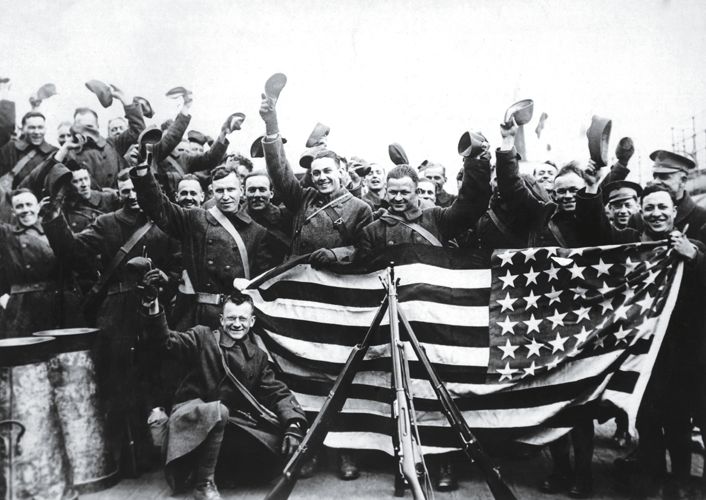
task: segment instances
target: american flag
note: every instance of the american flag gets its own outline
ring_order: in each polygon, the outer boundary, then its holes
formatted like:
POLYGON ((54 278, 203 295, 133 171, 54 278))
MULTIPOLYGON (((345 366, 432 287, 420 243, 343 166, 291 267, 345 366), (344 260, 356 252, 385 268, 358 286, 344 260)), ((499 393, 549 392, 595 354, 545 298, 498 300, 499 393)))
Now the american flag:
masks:
MULTIPOLYGON (((305 410, 312 416, 320 409, 353 346, 360 342, 385 293, 379 279, 390 261, 395 261, 400 306, 466 420, 482 440, 514 440, 541 445, 566 432, 576 417, 595 411, 599 403, 609 402, 625 410, 634 419, 675 302, 682 271, 664 245, 635 244, 618 246, 573 249, 535 248, 488 253, 420 246, 394 247, 381 256, 366 270, 313 270, 307 263, 295 262, 254 279, 249 291, 255 302, 261 343, 305 410)), ((354 381, 344 408, 333 424, 325 443, 332 447, 378 449, 391 454, 390 365, 388 342, 389 324, 386 317, 354 381)), ((450 429, 418 360, 408 348, 415 408, 424 452, 437 453, 457 447, 457 437, 450 429)))

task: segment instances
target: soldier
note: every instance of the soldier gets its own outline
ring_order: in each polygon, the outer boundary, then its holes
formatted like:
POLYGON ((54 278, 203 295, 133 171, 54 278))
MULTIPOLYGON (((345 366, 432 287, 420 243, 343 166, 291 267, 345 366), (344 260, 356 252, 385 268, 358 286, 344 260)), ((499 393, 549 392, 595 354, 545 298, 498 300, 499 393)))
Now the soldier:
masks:
MULTIPOLYGON (((239 450, 251 463, 250 469, 256 471, 280 463, 280 456, 288 457, 297 449, 303 437, 306 424, 305 414, 286 385, 276 379, 265 352, 258 347, 249 333, 255 322, 252 300, 248 296, 237 294, 228 296, 224 301, 217 329, 199 325, 184 332, 169 330, 163 311, 159 311, 158 304, 149 302, 155 291, 142 302, 149 304, 151 315, 145 318, 145 329, 149 337, 158 341, 166 353, 179 357, 189 370, 180 385, 175 397, 176 403, 168 424, 169 431, 166 446, 166 474, 177 491, 193 472, 194 496, 195 500, 221 500, 215 481, 217 465, 239 450), (261 450, 267 452, 266 456, 256 453, 261 450), (260 416, 265 413, 269 415, 267 420, 260 416)), ((232 477, 234 470, 230 468, 227 475, 232 477)))
POLYGON ((639 198, 641 197, 642 189, 640 185, 633 182, 624 181, 615 181, 603 186, 603 192, 606 204, 606 212, 608 217, 616 228, 623 229, 627 227, 631 217, 640 212, 639 198))
POLYGON ((186 209, 168 200, 160 190, 146 163, 132 169, 131 173, 140 206, 165 232, 181 242, 183 266, 189 276, 190 284, 182 288, 183 293, 177 297, 174 322, 177 328, 185 329, 196 324, 217 328, 220 308, 223 298, 233 291, 233 279, 238 278, 251 278, 271 267, 272 259, 267 231, 253 220, 246 211, 240 209, 241 185, 235 170, 224 167, 215 168, 211 175, 215 202, 215 206, 209 209, 197 208, 186 209))
POLYGON ((385 182, 386 174, 384 166, 374 163, 370 164, 370 172, 367 177, 367 192, 364 194, 362 199, 370 204, 373 211, 374 212, 383 207, 385 196, 385 182))
POLYGON ((22 130, 20 138, 9 142, 0 149, 0 176, 10 175, 6 187, 17 188, 23 179, 27 176, 48 157, 58 149, 45 141, 45 130, 46 120, 43 114, 37 111, 30 111, 24 115, 21 122, 22 130))
POLYGON ((186 174, 179 182, 177 186, 176 199, 177 204, 184 208, 197 208, 201 207, 205 199, 205 195, 198 178, 192 174, 186 174))
MULTIPOLYGON (((137 371, 148 376, 156 369, 148 349, 137 341, 140 324, 137 298, 133 292, 135 284, 125 270, 125 263, 134 256, 147 255, 157 267, 171 272, 178 266, 178 245, 151 221, 140 209, 131 179, 126 169, 117 176, 118 190, 123 207, 113 212, 99 216, 94 223, 80 233, 74 235, 56 203, 48 207, 43 217, 45 230, 52 248, 60 261, 79 267, 99 256, 102 272, 101 277, 89 292, 85 300, 87 314, 95 318, 92 323, 101 329, 106 339, 105 352, 101 354, 100 376, 106 385, 110 395, 108 403, 108 424, 115 451, 125 458, 129 455, 122 452, 123 446, 128 446, 127 432, 132 429, 140 445, 147 442, 146 418, 149 407, 135 408, 134 403, 144 404, 148 390, 130 381, 130 375, 137 371), (135 364, 133 357, 135 352, 139 358, 135 364)), ((141 460, 146 456, 138 455, 141 460)))
POLYGON ((74 121, 73 130, 77 133, 81 134, 88 138, 83 148, 73 153, 73 157, 79 165, 88 170, 96 187, 115 187, 117 173, 127 165, 123 157, 131 145, 135 143, 145 126, 141 105, 128 98, 124 92, 111 86, 111 95, 122 102, 129 128, 115 138, 106 139, 99 135, 98 117, 95 111, 89 108, 77 108, 74 113, 74 121))
POLYGON ((456 196, 446 192, 444 188, 445 184, 447 181, 446 174, 446 170, 443 165, 425 160, 425 161, 420 168, 420 172, 424 178, 433 182, 436 189, 436 205, 443 208, 450 207, 456 197, 456 196))
POLYGON ((436 203, 436 193, 435 186, 433 182, 428 180, 420 180, 417 187, 417 193, 422 200, 426 200, 430 202, 435 205, 436 203))
POLYGON ((34 332, 49 329, 82 325, 83 320, 80 308, 80 293, 71 278, 71 273, 55 256, 50 246, 38 217, 39 206, 36 197, 28 189, 18 189, 11 194, 12 211, 18 223, 12 225, 0 222, 0 254, 3 264, 0 292, 10 294, 5 311, 2 317, 2 338, 28 336, 34 332))
POLYGON ((353 254, 353 245, 363 229, 372 219, 372 213, 369 205, 351 194, 342 185, 342 167, 340 159, 333 151, 320 149, 313 153, 310 169, 310 173, 314 186, 303 188, 296 179, 286 158, 278 126, 277 116, 273 101, 263 95, 260 111, 261 116, 265 122, 267 135, 262 140, 268 172, 279 197, 294 217, 292 242, 289 255, 293 257, 310 253, 310 262, 315 265, 324 265, 336 262, 351 262, 353 254))

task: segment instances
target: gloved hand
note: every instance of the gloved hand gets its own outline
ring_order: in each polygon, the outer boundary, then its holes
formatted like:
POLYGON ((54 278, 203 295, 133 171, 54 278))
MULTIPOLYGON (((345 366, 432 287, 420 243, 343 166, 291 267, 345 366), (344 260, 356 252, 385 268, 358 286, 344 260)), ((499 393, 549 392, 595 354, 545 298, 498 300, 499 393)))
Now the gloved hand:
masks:
POLYGON ((295 452, 300 445, 305 434, 303 428, 300 423, 294 422, 289 424, 284 434, 284 437, 282 443, 281 452, 284 456, 289 457, 295 452))
POLYGON ((154 301, 164 289, 170 279, 168 277, 164 272, 157 268, 149 270, 145 273, 140 283, 136 287, 139 296, 143 303, 148 303, 154 301))
POLYGON ((324 267, 336 263, 336 257, 333 251, 329 249, 325 248, 321 248, 311 253, 308 261, 314 269, 320 269, 324 267))

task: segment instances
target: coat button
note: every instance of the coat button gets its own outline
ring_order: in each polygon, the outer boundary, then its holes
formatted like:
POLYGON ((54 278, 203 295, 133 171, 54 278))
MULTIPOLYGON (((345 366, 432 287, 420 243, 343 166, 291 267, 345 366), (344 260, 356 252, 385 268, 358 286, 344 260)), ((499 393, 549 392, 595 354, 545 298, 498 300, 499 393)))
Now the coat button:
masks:
POLYGON ((31 269, 31 265, 29 264, 28 264, 24 267, 27 269, 31 269))
POLYGON ((213 244, 213 240, 212 239, 208 239, 207 242, 209 244, 213 244))
POLYGON ((27 248, 27 244, 26 243, 22 243, 21 246, 23 248, 27 248))
POLYGON ((225 267, 226 271, 227 270, 231 269, 231 266, 227 265, 225 267))
POLYGON ((213 260, 209 260, 206 262, 210 265, 213 265, 214 261, 213 263, 213 260))
POLYGON ((388 245, 394 245, 394 241, 390 241, 389 240, 388 245))

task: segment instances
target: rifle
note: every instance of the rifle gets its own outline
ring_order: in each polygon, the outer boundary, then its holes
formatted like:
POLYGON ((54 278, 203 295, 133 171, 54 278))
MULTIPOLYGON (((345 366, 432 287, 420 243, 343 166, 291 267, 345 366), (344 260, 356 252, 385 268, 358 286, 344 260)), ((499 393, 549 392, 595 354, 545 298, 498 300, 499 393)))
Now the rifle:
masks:
POLYGON ((347 397, 347 393, 358 367, 368 350, 372 337, 377 330, 384 316, 389 299, 385 295, 372 323, 361 342, 352 349, 344 367, 340 373, 317 416, 303 440, 284 468, 277 482, 265 498, 269 500, 284 500, 288 498, 296 483, 296 475, 306 460, 323 443, 332 419, 341 409, 347 397))
MULTIPOLYGON (((397 430, 396 437, 393 441, 395 448, 395 454, 399 461, 400 472, 410 486, 415 500, 424 500, 425 496, 419 480, 424 474, 423 460, 419 444, 414 435, 412 427, 413 412, 410 395, 408 389, 408 363, 404 351, 404 345, 400 340, 398 319, 397 292, 393 266, 388 269, 386 281, 382 284, 387 288, 389 300, 390 345, 391 351, 394 398, 392 411, 397 430)), ((396 496, 403 496, 404 492, 396 489, 396 496)))

